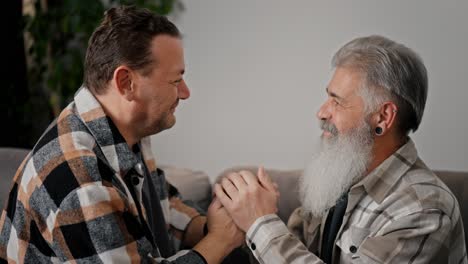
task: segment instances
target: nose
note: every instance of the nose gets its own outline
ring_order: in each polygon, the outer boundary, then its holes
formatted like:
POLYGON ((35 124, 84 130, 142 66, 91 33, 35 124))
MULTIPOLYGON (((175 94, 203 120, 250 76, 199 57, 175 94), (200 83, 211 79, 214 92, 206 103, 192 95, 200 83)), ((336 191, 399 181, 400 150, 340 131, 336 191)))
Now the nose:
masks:
POLYGON ((190 91, 186 83, 185 84, 185 80, 182 80, 180 84, 178 86, 178 95, 179 99, 185 100, 189 98, 190 96, 190 91))
POLYGON ((319 120, 326 120, 330 119, 331 115, 330 107, 330 103, 328 99, 327 101, 322 104, 318 111, 316 115, 319 120))

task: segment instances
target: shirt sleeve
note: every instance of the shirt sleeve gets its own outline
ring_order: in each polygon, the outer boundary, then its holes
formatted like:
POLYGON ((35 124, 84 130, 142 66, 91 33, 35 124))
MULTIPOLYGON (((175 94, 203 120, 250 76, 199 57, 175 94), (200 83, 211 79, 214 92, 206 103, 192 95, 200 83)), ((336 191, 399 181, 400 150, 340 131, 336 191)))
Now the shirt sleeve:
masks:
POLYGON ((167 182, 169 196, 169 200, 174 199, 175 197, 175 201, 170 205, 168 210, 169 214, 168 222, 171 227, 184 232, 188 226, 191 221, 196 217, 200 215, 204 215, 204 212, 191 201, 189 200, 183 200, 183 198, 176 188, 171 184, 167 182))
POLYGON ((169 229, 169 236, 171 241, 173 245, 176 250, 180 250, 187 247, 182 243, 186 235, 187 229, 190 224, 196 217, 205 215, 205 212, 198 206, 193 202, 189 200, 183 200, 182 196, 177 189, 173 185, 168 182, 166 182, 167 187, 170 201, 172 198, 172 202, 168 201, 168 203, 162 202, 162 206, 166 208, 165 210, 168 214, 167 221, 169 229))
MULTIPOLYGON (((448 248, 457 245, 464 246, 463 241, 447 241, 447 237, 453 228, 453 224, 447 215, 438 210, 428 210, 401 217, 390 222, 374 236, 365 238, 362 243, 352 250, 345 248, 341 248, 341 254, 352 263, 448 263, 468 263, 466 251, 462 249, 456 252, 466 252, 457 256, 451 255, 448 248)), ((323 263, 317 256, 308 251, 299 238, 291 234, 279 217, 275 215, 266 215, 256 220, 249 229, 246 235, 247 242, 253 254, 260 263, 290 263, 294 264, 313 263, 323 263)), ((461 233, 457 240, 464 240, 462 228, 461 233)))
POLYGON ((155 261, 159 263, 205 263, 203 257, 195 251, 189 250, 180 251, 175 255, 165 259, 158 257, 157 250, 155 255, 154 247, 146 237, 142 226, 132 206, 120 191, 112 187, 104 186, 100 183, 89 183, 68 194, 63 200, 56 212, 51 211, 48 217, 42 221, 47 226, 43 234, 51 243, 51 247, 61 262, 70 261, 97 263, 103 262, 108 263, 120 262, 125 263, 139 263, 143 261, 155 261))
POLYGON ((273 263, 284 264, 288 263, 295 264, 309 263, 314 264, 323 263, 320 258, 310 252, 298 238, 292 234, 278 216, 274 214, 270 214, 257 219, 249 229, 246 234, 246 242, 256 259, 261 263, 273 263))

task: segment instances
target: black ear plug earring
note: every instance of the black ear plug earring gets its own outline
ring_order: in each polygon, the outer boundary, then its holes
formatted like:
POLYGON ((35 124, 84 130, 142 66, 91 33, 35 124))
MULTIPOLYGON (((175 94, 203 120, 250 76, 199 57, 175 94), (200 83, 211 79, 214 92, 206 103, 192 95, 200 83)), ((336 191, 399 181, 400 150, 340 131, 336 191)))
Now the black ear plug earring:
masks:
POLYGON ((375 130, 376 135, 380 135, 379 136, 383 133, 383 129, 380 127, 376 127, 375 130))

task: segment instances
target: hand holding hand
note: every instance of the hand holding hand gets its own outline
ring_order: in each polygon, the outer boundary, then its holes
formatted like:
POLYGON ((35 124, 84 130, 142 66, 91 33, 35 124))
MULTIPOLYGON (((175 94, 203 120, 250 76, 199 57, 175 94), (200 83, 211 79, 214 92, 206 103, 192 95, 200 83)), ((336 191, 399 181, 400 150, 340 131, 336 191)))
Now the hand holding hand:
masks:
POLYGON ((193 249, 195 250, 204 257, 207 263, 220 263, 224 257, 230 253, 231 251, 240 246, 244 242, 245 236, 244 232, 238 228, 231 218, 226 210, 222 205, 219 200, 215 197, 208 209, 207 216, 208 233, 193 249))
POLYGON ((236 248, 242 245, 244 241, 245 237, 245 233, 237 227, 230 216, 217 197, 214 198, 208 209, 207 216, 208 234, 213 234, 218 235, 222 238, 223 242, 229 242, 232 249, 236 248))
POLYGON ((216 184, 214 188, 217 197, 233 219, 239 228, 246 232, 258 217, 278 212, 277 203, 279 196, 277 186, 265 172, 262 166, 258 171, 258 179, 250 171, 242 171, 238 173, 232 173, 222 180, 220 184, 216 184))

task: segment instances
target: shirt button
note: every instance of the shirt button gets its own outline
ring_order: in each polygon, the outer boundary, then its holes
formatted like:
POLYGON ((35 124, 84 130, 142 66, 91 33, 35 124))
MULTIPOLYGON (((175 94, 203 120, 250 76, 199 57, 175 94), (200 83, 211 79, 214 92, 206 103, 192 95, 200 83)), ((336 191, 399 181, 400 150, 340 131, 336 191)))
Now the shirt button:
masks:
POLYGON ((351 253, 356 253, 357 251, 357 250, 356 246, 352 245, 352 247, 351 245, 349 249, 351 253))
POLYGON ((132 184, 136 186, 138 185, 140 180, 139 179, 137 176, 133 176, 135 177, 132 177, 132 184))
POLYGON ((256 247, 255 243, 251 243, 251 244, 250 246, 253 251, 254 249, 255 251, 256 247))
POLYGON ((145 174, 144 173, 143 163, 142 165, 142 163, 137 163, 135 166, 136 171, 141 175, 145 174))

